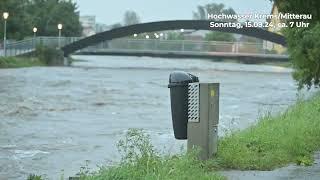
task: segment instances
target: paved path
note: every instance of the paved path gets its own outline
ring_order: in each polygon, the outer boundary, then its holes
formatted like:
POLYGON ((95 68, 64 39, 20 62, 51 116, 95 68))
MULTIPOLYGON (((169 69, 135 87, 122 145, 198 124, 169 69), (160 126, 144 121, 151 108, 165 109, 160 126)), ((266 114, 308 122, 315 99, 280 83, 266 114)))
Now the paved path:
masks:
POLYGON ((282 168, 271 171, 239 171, 235 170, 229 171, 223 171, 222 174, 226 176, 230 180, 320 180, 320 152, 315 153, 315 161, 313 165, 308 167, 292 165, 282 168))

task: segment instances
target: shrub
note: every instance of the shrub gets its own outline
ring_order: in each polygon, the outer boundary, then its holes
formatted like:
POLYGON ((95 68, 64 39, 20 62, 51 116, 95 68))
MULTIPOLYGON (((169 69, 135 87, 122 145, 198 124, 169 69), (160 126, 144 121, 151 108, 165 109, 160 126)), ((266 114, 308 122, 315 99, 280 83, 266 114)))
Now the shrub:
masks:
POLYGON ((48 65, 63 65, 64 61, 64 55, 62 50, 56 49, 52 47, 41 46, 37 46, 36 51, 36 55, 39 59, 39 60, 48 65))
POLYGON ((141 129, 130 129, 127 133, 124 139, 119 141, 118 145, 118 149, 122 156, 122 161, 118 166, 108 167, 102 167, 99 171, 92 174, 85 173, 80 176, 80 180, 98 180, 102 179, 107 180, 121 180, 126 179, 137 180, 168 179, 181 179, 185 180, 202 179, 212 180, 225 179, 225 178, 203 167, 206 165, 197 158, 197 152, 191 152, 186 154, 171 156, 160 157, 152 145, 149 136, 144 133, 141 129))
MULTIPOLYGON (((284 29, 284 33, 288 46, 288 50, 293 66, 295 70, 293 75, 294 79, 298 82, 299 88, 304 88, 302 87, 307 86, 310 90, 311 86, 320 87, 320 1, 310 1, 310 3, 306 3, 306 1, 302 0, 270 0, 275 2, 280 12, 286 13, 299 14, 311 14, 313 19, 304 20, 305 23, 309 23, 309 27, 289 27, 284 29)), ((302 20, 289 20, 292 22, 298 22, 302 20)), ((288 26, 290 24, 287 22, 288 26)))
POLYGON ((293 74, 294 79, 298 82, 299 88, 306 86, 309 88, 313 85, 315 87, 320 87, 320 23, 317 23, 317 25, 310 29, 287 29, 285 32, 289 46, 288 47, 293 66, 295 70, 293 74))
POLYGON ((36 175, 34 174, 30 174, 27 179, 28 180, 43 180, 42 176, 36 175))

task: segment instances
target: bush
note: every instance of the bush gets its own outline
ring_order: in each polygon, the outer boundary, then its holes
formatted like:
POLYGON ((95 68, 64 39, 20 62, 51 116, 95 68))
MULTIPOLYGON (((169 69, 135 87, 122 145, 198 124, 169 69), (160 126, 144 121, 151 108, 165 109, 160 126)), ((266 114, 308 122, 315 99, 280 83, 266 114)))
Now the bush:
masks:
POLYGON ((303 88, 306 85, 309 89, 312 85, 315 87, 320 87, 320 23, 317 23, 317 25, 310 29, 297 29, 299 28, 291 29, 287 29, 285 32, 287 39, 288 44, 288 48, 292 62, 293 66, 295 70, 293 74, 294 79, 298 82, 299 88, 303 88))
POLYGON ((214 31, 212 32, 210 32, 205 35, 205 40, 208 41, 219 41, 234 42, 235 40, 234 36, 232 35, 234 34, 229 33, 214 31))
MULTIPOLYGON (((309 90, 311 86, 320 87, 320 1, 310 1, 310 3, 306 3, 306 1, 302 0, 270 0, 275 2, 280 12, 286 13, 299 14, 311 14, 313 19, 304 20, 305 23, 309 23, 309 27, 295 27, 285 28, 283 32, 286 38, 288 46, 288 50, 293 66, 295 70, 293 75, 294 79, 298 82, 299 88, 303 88, 305 86, 309 88, 309 90)), ((292 22, 298 22, 302 20, 289 20, 292 22)))
POLYGON ((43 66, 44 64, 38 58, 34 58, 16 57, 0 57, 0 68, 15 68, 26 67, 39 66, 43 66))
POLYGON ((185 180, 204 179, 211 180, 226 179, 205 168, 203 168, 205 164, 198 160, 197 156, 197 152, 191 152, 186 154, 173 156, 160 157, 158 153, 154 149, 151 143, 149 136, 144 133, 141 129, 130 129, 125 136, 124 140, 120 140, 118 144, 118 149, 122 156, 122 161, 118 166, 110 167, 102 167, 99 171, 92 174, 86 173, 80 176, 80 180, 98 180, 102 179, 107 180, 121 180, 126 179, 137 180, 168 179, 181 179, 185 180))
POLYGON ((39 59, 39 60, 47 65, 64 65, 64 55, 62 50, 56 49, 52 47, 41 46, 37 46, 36 51, 36 55, 39 59))
POLYGON ((34 174, 30 174, 27 179, 28 180, 43 180, 42 176, 36 175, 34 174))

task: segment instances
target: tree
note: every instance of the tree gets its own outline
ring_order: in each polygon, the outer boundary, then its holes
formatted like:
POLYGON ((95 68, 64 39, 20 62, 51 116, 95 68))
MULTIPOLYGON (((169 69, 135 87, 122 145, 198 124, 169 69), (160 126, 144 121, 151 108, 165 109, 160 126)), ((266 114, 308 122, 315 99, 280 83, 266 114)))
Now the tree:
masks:
MULTIPOLYGON (((41 36, 57 36, 58 32, 57 25, 58 23, 62 23, 64 25, 62 35, 67 36, 81 36, 82 28, 79 19, 79 13, 77 10, 77 4, 69 0, 0 0, 0 13, 9 12, 9 16, 7 26, 7 35, 8 39, 22 39, 28 36, 33 36, 32 28, 35 27, 39 28, 37 34, 41 36)), ((3 23, 0 23, 1 32, 3 28, 3 23)))
MULTIPOLYGON (((27 35, 32 32, 31 24, 30 20, 30 16, 27 12, 26 9, 27 3, 28 5, 28 0, 1 0, 0 2, 0 6, 1 20, 2 18, 2 13, 5 12, 9 12, 9 17, 7 20, 7 38, 10 39, 21 39, 25 37, 27 35)), ((0 30, 1 34, 3 33, 4 25, 3 23, 0 23, 0 30)))
POLYGON ((168 32, 167 35, 167 40, 184 40, 184 37, 182 33, 174 32, 168 32))
POLYGON ((136 12, 132 11, 126 11, 124 15, 124 23, 126 26, 140 23, 140 19, 136 12))
MULTIPOLYGON (((307 87, 308 89, 313 86, 319 89, 320 85, 320 1, 311 1, 307 3, 303 0, 293 0, 289 1, 283 0, 274 0, 280 12, 286 13, 301 14, 312 14, 312 19, 303 21, 310 23, 308 27, 289 27, 283 29, 283 34, 285 35, 288 46, 288 51, 294 68, 293 77, 298 83, 299 88, 307 87)), ((292 22, 298 22, 302 20, 289 20, 292 22)))
POLYGON ((79 20, 79 13, 77 10, 77 4, 71 1, 55 0, 32 0, 29 6, 29 12, 32 16, 32 24, 38 28, 38 35, 43 36, 57 36, 58 30, 56 25, 60 23, 63 24, 63 28, 62 33, 63 36, 81 36, 82 32, 82 28, 81 24, 79 20))
MULTIPOLYGON (((208 14, 236 14, 236 12, 231 8, 226 9, 224 4, 220 3, 220 4, 215 3, 211 3, 203 6, 199 5, 196 12, 193 12, 193 18, 199 20, 204 20, 208 19, 208 14)), ((229 19, 214 19, 217 21, 233 21, 235 20, 229 19)))
MULTIPOLYGON (((206 5, 197 7, 197 12, 193 12, 193 15, 194 19, 204 20, 207 19, 208 14, 236 14, 236 12, 231 8, 226 9, 224 4, 211 3, 206 5)), ((234 41, 235 39, 232 34, 228 33, 220 32, 210 32, 205 35, 205 40, 210 41, 234 41)), ((231 19, 215 19, 215 21, 226 21, 232 22, 236 20, 231 19)))
POLYGON ((211 32, 206 34, 205 36, 205 40, 208 41, 231 41, 229 42, 235 41, 235 39, 233 35, 229 33, 220 32, 216 31, 218 32, 211 32))
POLYGON ((111 29, 119 28, 122 27, 121 23, 116 23, 112 25, 111 24, 111 29))

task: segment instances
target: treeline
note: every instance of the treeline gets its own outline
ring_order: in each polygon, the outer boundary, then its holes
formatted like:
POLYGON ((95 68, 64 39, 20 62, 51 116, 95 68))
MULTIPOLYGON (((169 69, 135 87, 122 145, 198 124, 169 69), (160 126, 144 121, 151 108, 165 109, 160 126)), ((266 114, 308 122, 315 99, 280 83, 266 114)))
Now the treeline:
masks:
MULTIPOLYGON (((62 36, 80 36, 82 31, 82 27, 79 18, 79 13, 78 8, 76 3, 70 0, 0 0, 0 12, 2 17, 3 12, 9 12, 9 17, 7 21, 7 35, 8 39, 14 39, 19 40, 29 36, 33 36, 33 26, 38 28, 37 35, 42 36, 57 36, 58 33, 57 24, 62 23, 63 27, 62 36)), ((0 34, 3 34, 4 23, 0 23, 0 34)))

